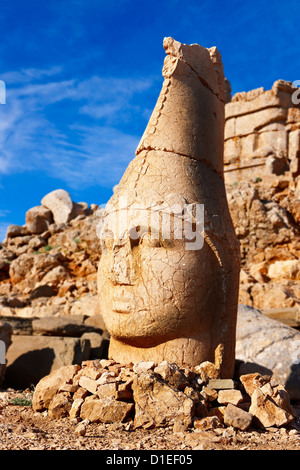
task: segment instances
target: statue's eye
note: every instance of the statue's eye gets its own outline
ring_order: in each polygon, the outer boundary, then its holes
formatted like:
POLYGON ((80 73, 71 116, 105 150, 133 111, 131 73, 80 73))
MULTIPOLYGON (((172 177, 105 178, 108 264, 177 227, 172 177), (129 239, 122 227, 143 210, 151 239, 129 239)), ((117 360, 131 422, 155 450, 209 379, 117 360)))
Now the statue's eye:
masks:
POLYGON ((141 244, 143 239, 148 236, 148 229, 147 227, 137 226, 136 227, 132 227, 129 231, 129 234, 131 249, 133 249, 137 247, 141 244))
POLYGON ((130 236, 130 242, 131 250, 135 249, 134 248, 139 246, 140 242, 140 237, 135 238, 131 238, 130 236))

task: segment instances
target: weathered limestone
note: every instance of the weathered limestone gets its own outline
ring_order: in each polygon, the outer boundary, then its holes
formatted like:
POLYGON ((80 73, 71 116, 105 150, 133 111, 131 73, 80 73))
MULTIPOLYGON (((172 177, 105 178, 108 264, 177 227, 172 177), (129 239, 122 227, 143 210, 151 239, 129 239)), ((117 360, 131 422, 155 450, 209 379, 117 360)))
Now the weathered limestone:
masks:
POLYGON ((12 335, 12 344, 7 353, 6 383, 15 388, 29 387, 33 384, 35 384, 44 376, 52 371, 71 364, 76 364, 90 357, 90 345, 89 341, 74 337, 46 336, 12 335))
POLYGON ((300 332, 293 328, 287 326, 280 322, 265 316, 258 310, 244 305, 240 305, 238 311, 236 352, 237 368, 239 375, 244 374, 257 373, 271 375, 280 383, 284 386, 293 400, 300 400, 300 332))
POLYGON ((164 360, 181 364, 197 365, 204 361, 216 362, 216 354, 222 353, 218 361, 221 376, 232 376, 234 364, 235 332, 239 275, 239 249, 228 209, 223 178, 224 77, 219 52, 214 48, 206 49, 196 44, 190 46, 178 43, 171 38, 165 38, 164 44, 167 54, 163 69, 164 83, 155 108, 136 152, 136 157, 129 165, 106 208, 106 216, 100 231, 103 247, 98 276, 99 294, 104 321, 111 336, 109 356, 120 362, 138 362, 142 360, 160 362, 164 360), (201 221, 200 207, 204 206, 203 225, 201 221))
POLYGON ((204 383, 195 369, 180 368, 177 364, 165 362, 152 364, 148 361, 124 365, 111 360, 84 361, 81 366, 64 367, 42 379, 37 386, 32 401, 34 411, 48 411, 49 417, 53 419, 67 418, 86 426, 90 423, 124 423, 126 429, 172 427, 174 432, 195 431, 229 427, 245 431, 249 429, 288 426, 293 423, 296 413, 290 402, 289 396, 284 387, 276 382, 270 377, 264 377, 259 374, 250 374, 242 376, 235 383, 236 389, 222 388, 225 384, 224 379, 213 379, 215 388, 211 388, 209 376, 204 383), (180 374, 182 380, 177 380, 180 374))
POLYGON ((53 223, 53 216, 51 211, 45 207, 41 206, 37 206, 28 210, 26 214, 26 226, 29 232, 33 234, 40 234, 48 230, 50 224, 53 223))
POLYGON ((84 202, 78 203, 73 202, 69 193, 63 189, 59 189, 51 192, 44 196, 41 202, 43 208, 49 209, 53 215, 53 217, 55 224, 64 224, 69 222, 80 215, 85 215, 85 211, 88 209, 88 205, 84 202))
POLYGON ((174 423, 174 416, 188 426, 191 426, 194 408, 193 400, 181 391, 176 390, 163 380, 159 379, 152 371, 143 372, 135 377, 132 386, 133 392, 133 396, 135 403, 135 426, 148 428, 166 426, 174 423))
POLYGON ((73 378, 80 369, 80 365, 69 365, 62 367, 41 379, 37 386, 36 386, 32 402, 32 405, 35 411, 41 411, 49 407, 51 402, 63 384, 72 382, 73 378))
POLYGON ((65 223, 69 222, 71 220, 71 216, 73 208, 73 203, 71 198, 69 194, 64 190, 59 189, 52 192, 43 197, 41 202, 43 206, 51 211, 53 215, 54 221, 56 224, 65 223))
POLYGON ((225 132, 224 169, 226 183, 234 183, 255 176, 260 177, 269 172, 279 175, 288 170, 294 177, 300 173, 300 123, 299 104, 295 104, 292 99, 295 89, 290 82, 278 80, 273 85, 271 90, 266 91, 262 88, 234 95, 231 101, 227 102, 225 108, 225 132))
POLYGON ((253 416, 251 413, 244 410, 232 404, 228 404, 224 413, 224 423, 228 426, 232 426, 237 429, 239 429, 243 431, 245 431, 251 426, 252 422, 253 416))

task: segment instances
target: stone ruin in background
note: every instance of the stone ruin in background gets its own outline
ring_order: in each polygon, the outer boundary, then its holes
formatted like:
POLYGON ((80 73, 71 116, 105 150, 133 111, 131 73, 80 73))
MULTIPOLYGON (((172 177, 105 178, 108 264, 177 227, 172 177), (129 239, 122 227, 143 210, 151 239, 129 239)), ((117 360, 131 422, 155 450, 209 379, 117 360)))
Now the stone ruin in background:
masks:
POLYGON ((274 174, 278 175, 288 172, 295 178, 300 172, 300 105, 296 90, 290 81, 276 80, 270 90, 265 91, 263 87, 246 92, 236 93, 225 107, 224 165, 225 180, 227 184, 234 183, 255 177, 259 178, 266 174, 274 174))

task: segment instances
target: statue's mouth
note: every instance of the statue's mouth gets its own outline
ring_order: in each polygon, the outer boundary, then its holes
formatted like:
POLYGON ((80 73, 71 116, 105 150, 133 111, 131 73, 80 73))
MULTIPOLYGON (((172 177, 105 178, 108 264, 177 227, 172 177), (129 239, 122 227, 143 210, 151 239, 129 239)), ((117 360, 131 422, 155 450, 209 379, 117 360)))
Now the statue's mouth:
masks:
POLYGON ((112 310, 118 313, 125 313, 127 314, 131 312, 134 308, 134 307, 133 303, 131 299, 124 299, 116 298, 118 299, 113 299, 112 308, 112 310))

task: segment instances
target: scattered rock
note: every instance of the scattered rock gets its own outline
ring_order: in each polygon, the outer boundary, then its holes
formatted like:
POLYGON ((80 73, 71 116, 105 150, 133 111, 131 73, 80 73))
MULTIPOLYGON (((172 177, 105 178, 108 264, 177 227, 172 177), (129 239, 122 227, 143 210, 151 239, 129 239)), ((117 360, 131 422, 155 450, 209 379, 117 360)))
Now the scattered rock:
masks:
POLYGON ((58 189, 44 196, 41 202, 43 206, 51 211, 53 215, 54 221, 57 224, 63 224, 68 222, 71 220, 71 216, 73 209, 73 203, 71 198, 68 192, 62 189, 58 189))
POLYGON ((69 413, 71 409, 72 404, 71 401, 71 394, 67 392, 61 392, 63 393, 56 394, 51 401, 48 408, 48 413, 50 418, 55 419, 61 419, 61 418, 69 416, 69 413))
POLYGON ((224 389, 226 390, 219 390, 218 397, 218 402, 221 404, 230 404, 237 405, 243 401, 243 396, 240 390, 228 389, 224 389))
POLYGON ((232 404, 228 404, 225 410, 224 415, 224 421, 225 425, 229 426, 233 426, 235 428, 245 431, 249 428, 252 422, 252 414, 232 404))
POLYGON ((29 298, 32 300, 42 297, 50 297, 55 296, 57 292, 55 290, 52 286, 45 284, 46 285, 41 285, 35 288, 30 294, 29 298))
POLYGON ((236 383, 231 379, 212 379, 208 381, 208 387, 209 387, 216 390, 233 389, 236 387, 236 383))
POLYGON ((45 207, 41 206, 37 206, 28 210, 26 214, 26 226, 29 232, 33 234, 41 234, 47 231, 49 227, 53 222, 53 216, 51 211, 45 207))
POLYGON ((86 424, 80 423, 76 426, 76 427, 74 432, 78 435, 81 436, 85 436, 87 428, 86 424))
POLYGON ((258 373, 254 373, 252 374, 248 374, 240 376, 240 380, 244 387, 246 392, 249 396, 253 396, 252 395, 256 389, 262 387, 266 384, 270 382, 271 376, 262 376, 258 373))
POLYGON ((249 411, 259 422, 262 426, 266 428, 274 426, 283 426, 288 424, 294 420, 293 414, 288 412, 284 409, 276 404, 272 396, 268 393, 263 392, 262 388, 257 388, 253 393, 251 397, 251 405, 249 411))
POLYGON ((11 238, 23 236, 28 235, 28 230, 26 226, 12 225, 10 225, 7 230, 6 238, 8 239, 11 238))
POLYGON ((85 401, 81 408, 80 415, 82 419, 87 419, 91 422, 113 423, 118 422, 123 422, 127 419, 135 406, 131 403, 127 403, 119 401, 107 399, 94 399, 89 401, 85 401))
POLYGON ((218 428, 223 426, 220 420, 217 416, 209 416, 199 420, 195 420, 193 424, 195 429, 206 430, 218 428))
POLYGON ((154 372, 148 371, 135 376, 132 384, 133 396, 135 404, 135 420, 134 418, 135 427, 142 427, 146 428, 173 425, 175 420, 180 420, 188 426, 191 425, 194 408, 194 404, 192 399, 188 397, 182 392, 172 387, 166 382, 156 376, 154 372))
POLYGON ((65 383, 71 383, 73 378, 80 369, 79 365, 69 365, 60 368, 48 375, 42 378, 37 385, 33 397, 32 404, 34 411, 41 411, 49 408, 49 406, 54 397, 57 393, 61 386, 65 383))
MULTIPOLYGON (((246 431, 250 429, 275 429, 279 427, 291 425, 296 417, 296 413, 290 402, 288 394, 282 385, 272 383, 272 379, 255 374, 244 375, 240 380, 234 382, 235 388, 220 389, 221 380, 215 380, 216 387, 214 395, 205 393, 214 390, 194 379, 201 376, 194 370, 181 369, 176 364, 160 363, 119 364, 112 360, 103 360, 84 361, 81 366, 64 367, 43 378, 36 387, 33 398, 34 411, 42 411, 48 408, 49 416, 55 419, 67 417, 77 423, 131 423, 128 429, 150 429, 172 427, 174 433, 185 433, 191 430, 198 432, 222 429, 246 431), (177 388, 180 383, 169 384, 167 373, 165 379, 154 370, 168 371, 166 366, 182 373, 188 378, 189 386, 182 391, 177 388), (196 412, 200 404, 202 408, 202 415, 196 412)), ((222 380, 226 388, 226 380, 222 380)))

